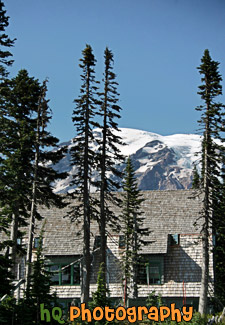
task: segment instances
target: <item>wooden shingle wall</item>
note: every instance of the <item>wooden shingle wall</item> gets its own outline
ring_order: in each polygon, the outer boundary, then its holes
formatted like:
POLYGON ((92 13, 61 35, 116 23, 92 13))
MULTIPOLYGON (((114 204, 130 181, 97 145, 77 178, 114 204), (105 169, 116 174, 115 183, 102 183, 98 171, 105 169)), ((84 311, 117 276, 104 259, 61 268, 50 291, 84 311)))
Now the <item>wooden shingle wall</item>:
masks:
MULTIPOLYGON (((144 219, 144 227, 148 227, 150 233, 145 239, 152 242, 140 250, 140 254, 157 255, 163 256, 164 262, 164 283, 160 285, 139 285, 139 297, 147 297, 154 289, 157 293, 161 293, 163 297, 182 297, 185 289, 186 297, 198 297, 199 293, 201 274, 201 242, 200 233, 202 221, 201 216, 202 206, 202 196, 193 190, 175 190, 173 191, 143 191, 142 194, 145 200, 142 204, 143 215, 144 219), (180 234, 180 246, 170 247, 168 241, 169 234, 180 234)), ((45 225, 43 246, 45 256, 63 256, 82 255, 83 246, 82 231, 82 220, 72 224, 69 218, 63 218, 66 214, 69 208, 61 210, 54 208, 50 209, 40 208, 39 211, 46 221, 45 225)), ((119 233, 108 228, 107 243, 107 279, 112 297, 123 297, 120 263, 122 251, 119 247, 119 233)), ((55 291, 60 298, 76 298, 80 297, 80 285, 74 285, 72 286, 55 286, 51 289, 55 291)), ((97 249, 92 256, 91 292, 96 291, 96 286, 97 274, 99 266, 99 252, 97 249)), ((95 236, 99 234, 97 223, 93 221, 91 228, 91 252, 94 248, 94 242, 95 236)), ((117 206, 112 208, 116 216, 119 216, 122 208, 117 206)), ((210 274, 211 280, 213 283, 212 258, 210 255, 210 274)), ((43 220, 36 227, 36 236, 38 236, 43 220)), ((124 194, 118 193, 119 197, 124 194)))

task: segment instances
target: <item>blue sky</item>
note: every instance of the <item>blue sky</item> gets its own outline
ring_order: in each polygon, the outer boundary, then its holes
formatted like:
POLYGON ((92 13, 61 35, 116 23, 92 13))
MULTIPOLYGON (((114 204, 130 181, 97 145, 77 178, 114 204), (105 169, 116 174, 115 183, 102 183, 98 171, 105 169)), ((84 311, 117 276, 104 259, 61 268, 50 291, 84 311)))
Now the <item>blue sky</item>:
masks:
MULTIPOLYGON (((18 71, 23 68, 27 69, 30 75, 40 79, 49 78, 49 86, 48 96, 53 113, 50 130, 62 141, 68 140, 76 134, 71 119, 74 106, 73 100, 78 97, 81 83, 80 78, 79 58, 86 44, 90 44, 97 60, 96 71, 96 76, 99 81, 102 77, 103 65, 103 53, 106 45, 113 51, 115 60, 114 69, 119 83, 120 105, 123 109, 122 117, 119 121, 119 126, 141 129, 165 135, 177 133, 195 133, 198 127, 197 122, 199 115, 194 109, 201 102, 196 90, 200 82, 200 76, 196 68, 200 63, 204 50, 208 48, 213 59, 220 62, 220 72, 225 79, 225 0, 220 0, 62 0, 4 0, 5 6, 10 19, 10 24, 6 33, 12 38, 17 38, 13 52, 15 62, 10 71, 12 76, 16 75, 18 71)), ((220 100, 225 101, 225 95, 220 100)), ((225 82, 223 86, 225 92, 225 82)))

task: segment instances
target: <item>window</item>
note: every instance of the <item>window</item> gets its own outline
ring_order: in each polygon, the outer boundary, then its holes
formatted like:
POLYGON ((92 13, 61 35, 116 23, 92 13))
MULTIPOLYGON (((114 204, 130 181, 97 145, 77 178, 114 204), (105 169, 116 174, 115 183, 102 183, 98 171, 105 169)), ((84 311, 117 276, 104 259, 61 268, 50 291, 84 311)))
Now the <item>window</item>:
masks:
MULTIPOLYGON (((101 246, 101 237, 102 236, 99 235, 95 236, 94 247, 94 249, 100 248, 101 246)), ((107 235, 106 237, 106 242, 107 240, 107 235)))
POLYGON ((77 263, 73 265, 73 283, 76 284, 80 284, 80 263, 77 263))
POLYGON ((180 235, 178 234, 169 234, 169 245, 172 246, 176 246, 180 245, 180 235))
POLYGON ((52 285, 79 285, 80 283, 80 264, 79 262, 77 263, 72 265, 66 266, 70 263, 66 264, 64 263, 62 264, 49 265, 49 271, 53 273, 52 274, 51 279, 52 285), (63 267, 68 266, 65 268, 63 267))
POLYGON ((95 249, 100 248, 101 244, 101 236, 97 235, 96 237, 95 235, 94 248, 95 249))
POLYGON ((41 241, 39 237, 35 237, 34 240, 34 244, 33 248, 36 249, 40 246, 38 245, 41 245, 41 241))
POLYGON ((20 246, 22 245, 22 238, 17 238, 17 245, 20 246))
POLYGON ((59 265, 52 265, 49 267, 49 271, 52 272, 51 279, 52 285, 59 285, 59 272, 60 268, 59 265))
POLYGON ((61 271, 61 285, 68 285, 72 284, 71 269, 72 269, 70 265, 69 267, 66 267, 65 270, 62 266, 61 271))
POLYGON ((138 284, 162 284, 163 282, 163 258, 161 257, 151 256, 149 257, 145 257, 140 264, 138 270, 138 284))
POLYGON ((150 263, 149 268, 149 283, 152 284, 161 284, 161 278, 160 269, 160 265, 154 264, 156 265, 152 264, 152 266, 150 263))
POLYGON ((124 235, 120 235, 119 238, 119 248, 125 248, 125 236, 124 235))

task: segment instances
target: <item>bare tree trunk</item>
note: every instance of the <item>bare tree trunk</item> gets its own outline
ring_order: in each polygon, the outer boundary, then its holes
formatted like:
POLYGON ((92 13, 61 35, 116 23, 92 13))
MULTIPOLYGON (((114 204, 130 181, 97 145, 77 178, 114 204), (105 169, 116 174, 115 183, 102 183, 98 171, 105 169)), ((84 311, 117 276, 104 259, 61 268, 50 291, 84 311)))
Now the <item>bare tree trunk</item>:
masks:
MULTIPOLYGON (((209 143, 210 139, 209 124, 209 119, 207 118, 205 123, 204 150, 204 177, 203 181, 204 197, 204 208, 203 212, 204 214, 203 218, 204 218, 203 226, 201 234, 202 234, 202 267, 201 284, 199 300, 199 311, 202 315, 207 313, 207 308, 208 287, 209 267, 209 220, 211 208, 210 195, 209 172, 209 147, 211 144, 209 143)), ((209 110, 209 103, 207 103, 207 113, 209 110)), ((206 82, 207 85, 207 79, 206 82)))
POLYGON ((209 251, 208 231, 208 227, 206 224, 202 232, 202 269, 201 284, 199 302, 199 311, 202 315, 207 313, 207 305, 208 287, 209 265, 209 256, 208 249, 209 251))
POLYGON ((90 169, 89 162, 88 154, 89 140, 89 81, 89 68, 87 74, 86 95, 87 93, 86 106, 85 129, 85 136, 84 159, 84 185, 83 194, 84 214, 83 218, 84 222, 84 240, 83 255, 82 272, 81 295, 81 303, 88 303, 89 299, 90 274, 91 267, 90 260, 90 203, 88 183, 89 179, 89 167, 90 169))
POLYGON ((81 294, 81 303, 86 302, 84 303, 88 303, 89 299, 89 295, 90 277, 90 219, 88 210, 89 210, 88 206, 86 206, 90 203, 85 203, 84 212, 84 241, 83 254, 82 273, 81 294))
POLYGON ((26 261, 26 269, 25 276, 26 280, 25 285, 27 295, 29 295, 30 283, 31 268, 32 256, 33 239, 35 222, 36 202, 36 182, 37 178, 38 160, 38 153, 36 150, 35 157, 35 164, 34 177, 32 193, 32 201, 30 215, 29 231, 28 238, 28 243, 26 261))
POLYGON ((44 127, 44 111, 43 102, 46 92, 46 82, 48 81, 44 81, 42 94, 40 95, 38 108, 37 125, 36 137, 35 146, 35 150, 34 171, 34 175, 32 191, 32 198, 30 216, 29 228, 28 239, 28 243, 26 260, 25 283, 25 287, 27 295, 29 295, 30 285, 31 266, 32 258, 33 239, 34 235, 35 220, 36 208, 36 193, 37 185, 38 165, 39 161, 40 139, 40 131, 41 119, 43 119, 43 129, 44 127))
MULTIPOLYGON (((101 171, 101 180, 100 201, 100 234, 101 238, 100 255, 100 264, 102 268, 102 276, 105 280, 106 278, 106 244, 107 246, 106 239, 106 218, 105 203, 106 181, 106 173, 105 175, 106 169, 106 165, 105 167, 106 161, 106 126, 107 128, 106 121, 107 99, 107 88, 106 90, 107 84, 108 74, 106 70, 105 83, 105 89, 104 110, 103 130, 102 141, 102 150, 101 171)), ((106 289, 106 282, 104 281, 104 285, 106 289)), ((106 290, 105 291, 104 289, 104 294, 106 291, 106 290)))
POLYGON ((137 247, 137 216, 138 215, 134 214, 133 219, 133 264, 133 298, 136 299, 138 298, 138 294, 137 277, 137 260, 138 256, 137 247))
MULTIPOLYGON (((202 237, 202 269, 201 284, 199 300, 199 312, 202 314, 206 314, 207 310, 207 304, 208 288, 209 266, 209 224, 210 210, 210 206, 209 189, 207 175, 205 178, 205 185, 204 192, 205 190, 204 205, 204 222, 202 232, 201 231, 202 237)), ((205 161, 206 162, 207 158, 205 161)))
POLYGON ((18 227, 19 215, 19 211, 16 211, 12 216, 11 228, 10 239, 13 243, 9 250, 10 257, 12 262, 11 271, 14 277, 16 278, 17 274, 16 261, 17 245, 18 227))

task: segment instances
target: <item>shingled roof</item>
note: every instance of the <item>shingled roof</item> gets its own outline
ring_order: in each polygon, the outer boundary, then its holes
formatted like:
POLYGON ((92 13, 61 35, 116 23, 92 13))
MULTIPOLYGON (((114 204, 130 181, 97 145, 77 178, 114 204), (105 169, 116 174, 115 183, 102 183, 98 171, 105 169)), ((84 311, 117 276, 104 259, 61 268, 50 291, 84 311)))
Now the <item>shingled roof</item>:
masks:
MULTIPOLYGON (((195 224, 199 217, 202 206, 202 196, 197 194, 196 190, 166 190, 164 191, 143 191, 142 193, 144 200, 142 206, 144 221, 144 227, 148 227, 149 231, 149 235, 147 239, 152 242, 142 249, 142 253, 149 254, 163 254, 167 253, 168 234, 200 234, 201 224, 199 221, 197 227, 195 224)), ((68 207, 65 209, 59 209, 55 208, 49 209, 39 207, 39 211, 46 221, 44 231, 44 241, 43 246, 45 255, 59 256, 66 255, 81 255, 83 250, 82 227, 82 222, 71 222, 69 218, 63 218, 67 215, 68 207), (77 235, 80 230, 82 235, 77 235)), ((91 247, 93 250, 94 239, 98 232, 98 227, 97 223, 93 221, 91 227, 91 247)), ((120 207, 116 206, 114 209, 116 215, 120 216, 120 207)), ((37 235, 43 221, 37 224, 37 235)), ((112 230, 108 229, 111 235, 117 235, 112 230)))

